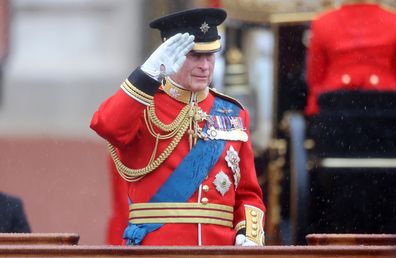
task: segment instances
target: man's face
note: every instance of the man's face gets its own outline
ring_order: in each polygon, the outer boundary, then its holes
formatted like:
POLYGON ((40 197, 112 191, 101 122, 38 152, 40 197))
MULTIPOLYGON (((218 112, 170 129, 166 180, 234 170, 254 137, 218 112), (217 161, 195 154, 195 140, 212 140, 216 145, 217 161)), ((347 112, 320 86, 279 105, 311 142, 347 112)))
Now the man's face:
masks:
POLYGON ((171 76, 171 79, 182 86, 186 89, 195 92, 202 90, 209 86, 212 80, 213 73, 215 62, 215 57, 214 53, 197 53, 192 51, 187 54, 186 59, 183 65, 179 71, 171 76))

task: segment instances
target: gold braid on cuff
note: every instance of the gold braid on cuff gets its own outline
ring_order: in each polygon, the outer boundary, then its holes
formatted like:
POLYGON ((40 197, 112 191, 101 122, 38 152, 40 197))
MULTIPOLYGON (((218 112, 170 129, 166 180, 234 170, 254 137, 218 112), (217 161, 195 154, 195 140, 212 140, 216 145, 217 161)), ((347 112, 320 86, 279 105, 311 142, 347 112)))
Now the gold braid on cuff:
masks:
POLYGON ((246 237, 250 240, 257 244, 259 246, 263 246, 265 241, 264 238, 264 231, 263 226, 264 212, 261 210, 253 206, 247 205, 245 205, 246 227, 246 237))
POLYGON ((145 103, 147 105, 153 101, 153 96, 149 95, 142 91, 137 88, 126 79, 121 85, 120 87, 129 95, 141 102, 145 103))

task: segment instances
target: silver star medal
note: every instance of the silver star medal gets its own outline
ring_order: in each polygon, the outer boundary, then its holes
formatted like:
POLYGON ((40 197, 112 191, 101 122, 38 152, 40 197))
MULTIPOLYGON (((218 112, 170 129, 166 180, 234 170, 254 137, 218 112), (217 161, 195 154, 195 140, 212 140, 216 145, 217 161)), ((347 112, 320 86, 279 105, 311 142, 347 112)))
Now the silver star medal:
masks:
POLYGON ((235 150, 232 145, 231 145, 228 151, 227 152, 225 159, 227 162, 228 167, 231 168, 231 169, 234 174, 234 179, 235 189, 236 189, 239 183, 241 175, 240 174, 240 170, 239 165, 240 159, 237 152, 235 150))
POLYGON ((231 185, 231 182, 228 176, 222 171, 221 171, 215 176, 215 181, 214 179, 213 183, 216 187, 216 190, 219 191, 222 196, 226 195, 225 194, 229 189, 231 185))
POLYGON ((200 29, 202 33, 203 31, 204 35, 207 31, 208 33, 209 28, 210 28, 208 24, 206 22, 205 20, 203 24, 201 24, 200 29))

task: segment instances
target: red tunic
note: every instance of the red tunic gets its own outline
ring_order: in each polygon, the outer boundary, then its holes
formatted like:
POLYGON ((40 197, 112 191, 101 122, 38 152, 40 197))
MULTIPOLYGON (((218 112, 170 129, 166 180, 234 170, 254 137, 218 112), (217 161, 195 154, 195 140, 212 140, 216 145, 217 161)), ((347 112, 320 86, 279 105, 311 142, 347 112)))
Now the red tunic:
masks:
POLYGON ((106 234, 106 243, 110 245, 122 245, 123 243, 122 238, 124 230, 128 223, 128 210, 127 187, 127 182, 122 179, 119 175, 117 171, 113 161, 109 155, 108 162, 109 171, 111 194, 111 206, 112 208, 110 217, 108 221, 107 229, 106 234))
MULTIPOLYGON (((255 207, 265 213, 265 207, 262 200, 262 192, 257 180, 252 149, 250 139, 250 135, 248 132, 248 141, 227 141, 224 149, 219 159, 206 178, 187 202, 200 203, 206 198, 207 203, 227 205, 234 208, 234 227, 239 223, 246 220, 245 211, 246 205, 255 207), (226 155, 232 145, 240 158, 239 166, 241 175, 240 181, 236 189, 233 180, 233 172, 227 164, 226 155), (233 183, 223 196, 214 184, 215 178, 222 170, 233 183)), ((141 101, 127 94, 121 89, 103 103, 95 113, 91 122, 91 128, 116 147, 119 156, 124 165, 130 168, 143 168, 148 164, 155 144, 155 138, 148 132, 143 113, 147 106, 141 101)), ((144 245, 234 245, 236 231, 235 228, 212 224, 181 223, 173 224, 165 224, 158 229, 146 235, 142 243, 144 245)), ((171 155, 156 169, 138 181, 128 183, 128 194, 132 203, 147 203, 156 192, 160 188, 190 150, 187 133, 185 134, 171 155)), ((168 124, 172 122, 185 104, 171 97, 162 90, 158 90, 154 96, 155 112, 157 116, 163 123, 168 124)), ((218 94, 210 90, 208 96, 197 105, 208 114, 218 94)), ((232 114, 242 118, 245 128, 249 128, 249 119, 248 112, 241 107, 240 114, 232 114)), ((162 153, 173 139, 159 141, 157 154, 162 153)), ((264 215, 260 223, 264 224, 264 215)))
POLYGON ((307 79, 309 91, 305 113, 308 115, 318 114, 317 98, 322 93, 341 89, 352 90, 396 90, 396 14, 386 10, 375 4, 361 3, 363 4, 346 4, 335 10, 322 14, 312 22, 311 37, 308 50, 307 63, 307 79))

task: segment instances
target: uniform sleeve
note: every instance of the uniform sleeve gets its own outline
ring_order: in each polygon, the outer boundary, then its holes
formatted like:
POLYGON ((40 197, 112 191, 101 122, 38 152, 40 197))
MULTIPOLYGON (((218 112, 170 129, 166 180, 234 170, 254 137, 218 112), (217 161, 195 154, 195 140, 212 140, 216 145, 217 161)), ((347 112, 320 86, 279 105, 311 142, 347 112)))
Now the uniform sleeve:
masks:
MULTIPOLYGON (((261 189, 257 179, 257 176, 254 164, 254 156, 250 139, 250 134, 248 131, 248 141, 243 143, 239 151, 240 159, 240 168, 241 178, 236 190, 234 222, 235 226, 235 230, 245 233, 248 239, 260 245, 264 245, 264 238, 265 206, 263 202, 263 197, 261 189)), ((242 111, 240 116, 244 118, 245 127, 249 129, 250 119, 247 111, 242 111)))
POLYGON ((138 68, 122 83, 119 90, 112 96, 103 102, 93 116, 90 126, 96 133, 117 147, 123 147, 127 145, 137 136, 139 129, 144 122, 143 115, 144 109, 153 101, 153 97, 160 84, 160 83, 147 75, 138 68))
POLYGON ((307 76, 308 92, 307 106, 305 111, 307 115, 311 115, 316 114, 319 110, 317 104, 317 99, 321 85, 325 77, 327 68, 327 57, 324 44, 321 38, 320 34, 321 30, 320 29, 317 21, 313 21, 311 28, 309 44, 307 54, 307 68, 306 72, 307 76))

